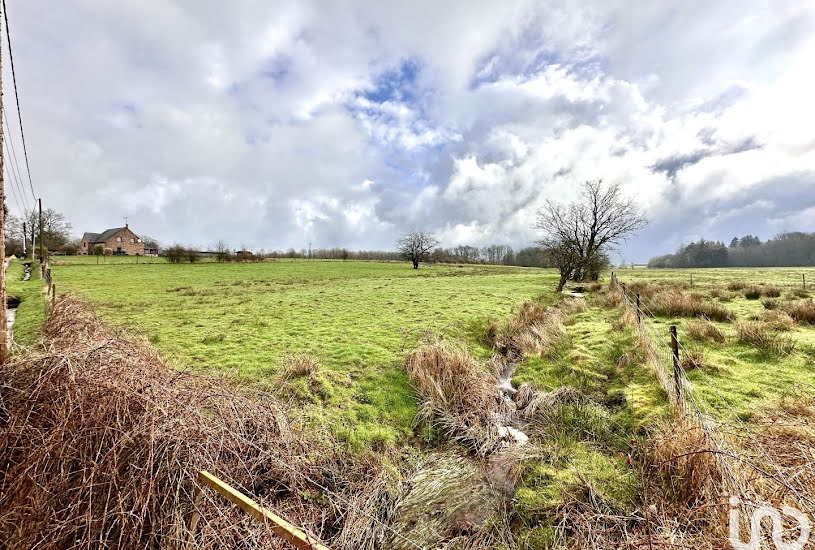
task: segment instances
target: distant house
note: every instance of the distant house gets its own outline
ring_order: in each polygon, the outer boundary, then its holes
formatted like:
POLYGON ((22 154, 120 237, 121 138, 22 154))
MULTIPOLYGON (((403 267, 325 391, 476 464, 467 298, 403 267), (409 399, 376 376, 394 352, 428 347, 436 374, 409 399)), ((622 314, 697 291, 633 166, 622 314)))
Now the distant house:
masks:
POLYGON ((236 258, 240 260, 248 260, 253 259, 254 255, 251 251, 247 250, 239 250, 235 252, 235 254, 236 258))
POLYGON ((105 254, 120 255, 145 255, 145 247, 140 238, 126 226, 124 227, 114 228, 108 229, 101 233, 93 233, 87 232, 83 234, 81 245, 79 252, 82 255, 93 255, 96 246, 101 244, 105 254))

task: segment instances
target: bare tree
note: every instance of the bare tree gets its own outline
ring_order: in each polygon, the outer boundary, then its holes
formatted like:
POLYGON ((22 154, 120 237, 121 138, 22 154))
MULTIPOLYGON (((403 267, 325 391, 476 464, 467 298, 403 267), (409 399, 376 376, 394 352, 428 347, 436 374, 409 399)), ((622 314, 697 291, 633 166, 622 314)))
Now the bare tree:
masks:
POLYGON ((539 241, 560 271, 559 292, 570 278, 579 282, 588 279, 596 280, 602 267, 607 263, 608 253, 648 223, 646 217, 633 200, 623 196, 619 184, 606 185, 599 179, 584 183, 580 202, 564 205, 549 200, 538 212, 537 228, 543 232, 543 239, 539 241))
POLYGON ((414 269, 418 269, 420 261, 426 261, 431 250, 439 244, 438 239, 433 235, 429 233, 415 231, 406 234, 397 241, 397 249, 403 258, 412 262, 414 269))
POLYGON ((222 263, 228 260, 231 253, 229 247, 225 241, 219 240, 214 246, 214 250, 216 258, 216 261, 222 263))

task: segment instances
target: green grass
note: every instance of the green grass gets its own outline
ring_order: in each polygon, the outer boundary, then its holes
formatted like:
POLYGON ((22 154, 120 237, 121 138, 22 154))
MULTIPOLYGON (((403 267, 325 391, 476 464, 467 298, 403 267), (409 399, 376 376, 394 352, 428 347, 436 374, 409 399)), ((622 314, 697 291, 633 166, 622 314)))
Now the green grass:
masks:
POLYGON ((20 304, 17 310, 17 314, 13 329, 14 343, 19 346, 28 346, 37 341, 40 335, 45 318, 45 296, 38 263, 32 264, 31 277, 29 281, 22 281, 24 270, 23 262, 16 260, 10 262, 6 275, 6 288, 8 296, 14 296, 20 299, 20 304))
MULTIPOLYGON (((687 348, 703 349, 709 368, 690 371, 688 375, 700 403, 722 418, 736 416, 746 420, 760 407, 771 406, 777 399, 793 390, 801 390, 815 393, 815 380, 812 369, 812 363, 815 356, 815 326, 798 324, 792 331, 784 333, 796 342, 796 350, 790 355, 770 355, 749 345, 738 342, 732 323, 717 322, 716 324, 726 337, 725 343, 705 342, 693 342, 683 335, 682 324, 688 319, 659 317, 657 321, 657 333, 663 333, 668 340, 668 328, 672 323, 678 326, 680 342, 687 348)), ((815 268, 788 268, 756 269, 740 268, 736 269, 672 269, 668 270, 642 269, 617 271, 620 281, 630 283, 640 280, 683 288, 685 292, 697 292, 702 294, 705 300, 716 301, 733 313, 735 320, 749 320, 766 311, 760 300, 746 299, 743 289, 729 291, 728 286, 734 282, 761 287, 772 285, 782 289, 781 303, 792 298, 791 291, 802 287, 802 274, 806 274, 807 288, 811 294, 815 294, 815 268), (689 288, 692 273, 693 287, 689 288)))
POLYGON ((280 261, 252 264, 184 264, 117 262, 118 257, 97 265, 94 257, 73 257, 51 263, 58 292, 66 291, 92 302, 103 319, 115 326, 127 327, 151 340, 172 363, 217 371, 230 370, 246 379, 269 386, 302 402, 313 419, 331 427, 341 438, 355 446, 388 446, 412 436, 417 400, 407 382, 403 364, 404 353, 415 346, 423 330, 473 340, 473 322, 488 316, 504 317, 521 301, 552 292, 556 272, 533 269, 477 266, 423 265, 418 271, 403 263, 320 261, 280 261), (320 365, 312 376, 281 383, 276 375, 281 355, 287 352, 315 354, 320 365))

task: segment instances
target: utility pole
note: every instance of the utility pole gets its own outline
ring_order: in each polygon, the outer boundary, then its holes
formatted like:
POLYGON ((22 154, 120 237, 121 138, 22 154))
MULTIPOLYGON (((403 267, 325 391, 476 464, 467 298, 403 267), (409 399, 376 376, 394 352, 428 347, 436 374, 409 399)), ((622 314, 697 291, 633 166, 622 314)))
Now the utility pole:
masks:
POLYGON ((24 221, 22 222, 23 242, 23 258, 27 257, 27 237, 26 222, 24 221))
MULTIPOLYGON (((4 161, 2 144, 0 144, 0 259, 4 263, 0 269, 0 334, 0 363, 4 363, 8 356, 7 304, 6 296, 5 273, 5 262, 6 258, 5 247, 5 199, 4 176, 4 161)), ((0 136, 4 136, 2 124, 3 120, 2 66, 2 33, 0 33, 0 136)), ((5 138, 0 137, 0 141, 5 138)))
POLYGON ((43 233, 42 203, 41 198, 38 199, 39 219, 39 248, 41 269, 44 276, 45 261, 44 256, 43 233))

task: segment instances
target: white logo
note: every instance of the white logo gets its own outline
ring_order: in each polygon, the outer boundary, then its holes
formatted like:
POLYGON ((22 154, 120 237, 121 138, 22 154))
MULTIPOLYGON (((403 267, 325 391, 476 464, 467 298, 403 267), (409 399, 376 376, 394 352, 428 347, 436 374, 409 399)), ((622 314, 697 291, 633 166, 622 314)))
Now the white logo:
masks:
POLYGON ((735 550, 759 550, 761 541, 761 523, 766 516, 772 519, 772 540, 776 549, 781 550, 802 550, 810 538, 810 522, 808 517, 798 509, 785 505, 781 510, 784 514, 794 517, 798 523, 799 535, 795 541, 785 542, 783 536, 783 526, 781 514, 776 508, 769 506, 760 506, 753 512, 750 523, 750 543, 743 543, 740 538, 739 511, 740 498, 733 496, 730 499, 729 522, 729 542, 735 550))

